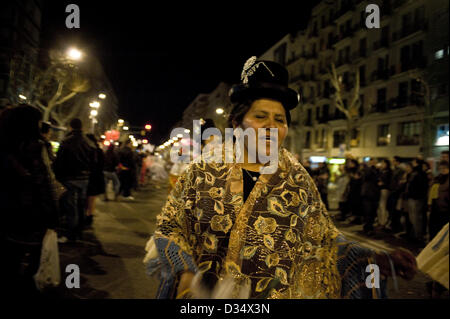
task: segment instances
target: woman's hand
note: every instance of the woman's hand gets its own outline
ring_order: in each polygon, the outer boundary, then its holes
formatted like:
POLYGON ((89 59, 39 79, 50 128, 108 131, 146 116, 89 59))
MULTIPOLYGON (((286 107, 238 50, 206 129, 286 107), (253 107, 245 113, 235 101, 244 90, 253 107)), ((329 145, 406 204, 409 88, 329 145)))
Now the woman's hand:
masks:
POLYGON ((177 299, 179 298, 183 298, 189 290, 192 281, 194 277, 194 273, 190 271, 186 271, 181 275, 177 291, 177 299))
MULTIPOLYGON (((389 255, 394 265, 394 269, 396 274, 402 278, 409 280, 413 279, 417 271, 417 266, 416 259, 412 253, 407 250, 402 249, 398 249, 389 254, 389 255)), ((386 276, 392 276, 391 268, 388 257, 383 253, 377 253, 376 260, 382 274, 386 276)))

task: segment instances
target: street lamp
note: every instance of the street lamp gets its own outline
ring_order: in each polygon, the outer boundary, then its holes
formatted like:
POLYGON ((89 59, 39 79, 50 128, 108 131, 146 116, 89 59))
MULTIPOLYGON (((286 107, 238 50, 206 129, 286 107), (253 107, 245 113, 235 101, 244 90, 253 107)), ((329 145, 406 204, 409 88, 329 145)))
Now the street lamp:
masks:
POLYGON ((218 115, 222 115, 224 113, 224 109, 222 108, 218 108, 217 107, 216 112, 218 115))
POLYGON ((19 94, 19 98, 22 100, 27 100, 27 97, 21 94, 19 94))
POLYGON ((119 119, 118 121, 118 125, 120 126, 124 124, 124 120, 123 119, 119 119))
POLYGON ((96 110, 91 110, 90 114, 93 118, 94 117, 98 115, 98 111, 96 110))
POLYGON ((101 99, 105 99, 106 98, 106 94, 102 93, 101 93, 97 96, 101 99))
POLYGON ((94 101, 89 104, 89 105, 94 108, 98 108, 100 107, 100 103, 98 101, 94 101))
POLYGON ((151 130, 151 126, 152 127, 150 124, 146 124, 145 126, 145 130, 148 130, 146 131, 151 130))
POLYGON ((70 48, 67 53, 67 57, 72 60, 80 60, 82 56, 82 52, 79 50, 75 48, 70 48))
POLYGON ((129 128, 128 126, 124 126, 123 129, 124 130, 126 131, 130 129, 129 128))

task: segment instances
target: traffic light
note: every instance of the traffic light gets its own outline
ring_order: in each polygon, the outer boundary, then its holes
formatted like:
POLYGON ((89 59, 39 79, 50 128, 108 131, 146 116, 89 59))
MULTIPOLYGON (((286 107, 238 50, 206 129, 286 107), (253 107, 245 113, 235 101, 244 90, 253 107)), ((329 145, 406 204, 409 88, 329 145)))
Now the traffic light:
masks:
POLYGON ((149 131, 150 129, 151 131, 151 125, 150 124, 146 124, 145 126, 145 130, 149 131))

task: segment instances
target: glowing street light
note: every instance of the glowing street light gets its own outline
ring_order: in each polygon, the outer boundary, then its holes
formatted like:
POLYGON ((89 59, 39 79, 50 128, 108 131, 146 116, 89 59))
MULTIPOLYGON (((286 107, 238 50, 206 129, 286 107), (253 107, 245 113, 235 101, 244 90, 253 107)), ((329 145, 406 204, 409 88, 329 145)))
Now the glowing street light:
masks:
POLYGON ((97 96, 101 99, 105 99, 106 98, 106 94, 102 93, 101 93, 97 96))
POLYGON ((21 94, 19 94, 19 98, 23 100, 27 100, 27 97, 21 94))
POLYGON ((124 126, 123 129, 124 130, 126 131, 130 129, 129 128, 128 126, 124 126))
POLYGON ((98 101, 94 101, 89 104, 91 106, 89 107, 98 108, 100 107, 100 103, 98 101))
POLYGON ((146 131, 151 130, 152 126, 150 124, 146 124, 145 126, 145 130, 148 130, 146 131))
POLYGON ((79 50, 75 48, 70 48, 67 53, 67 57, 72 60, 80 60, 82 57, 82 52, 79 50))
POLYGON ((98 115, 98 111, 96 110, 91 110, 90 115, 94 117, 98 115))
POLYGON ((105 139, 107 137, 105 135, 101 135, 101 139, 105 139))
POLYGON ((119 119, 118 122, 119 125, 123 125, 124 121, 123 119, 119 119))
POLYGON ((142 142, 144 144, 148 144, 148 140, 147 139, 143 139, 142 142))
POLYGON ((222 108, 217 108, 216 111, 217 114, 222 115, 224 113, 224 109, 222 108))

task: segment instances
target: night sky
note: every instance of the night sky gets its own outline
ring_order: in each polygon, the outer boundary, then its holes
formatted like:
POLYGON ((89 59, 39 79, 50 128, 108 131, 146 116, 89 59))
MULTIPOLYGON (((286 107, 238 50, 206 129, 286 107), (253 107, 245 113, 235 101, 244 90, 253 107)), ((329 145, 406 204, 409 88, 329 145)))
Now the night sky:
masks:
POLYGON ((172 125, 180 119, 183 111, 199 93, 210 93, 221 82, 238 83, 244 62, 251 56, 262 54, 286 34, 304 28, 308 21, 312 8, 318 1, 300 1, 294 6, 292 1, 254 2, 210 1, 206 2, 190 1, 178 2, 165 0, 161 5, 156 1, 53 1, 47 0, 43 8, 42 29, 42 44, 44 48, 58 47, 63 48, 73 43, 88 54, 94 54, 101 62, 119 98, 119 116, 130 122, 132 126, 143 126, 147 123, 153 124, 151 143, 160 143, 172 125), (65 21, 67 14, 64 8, 72 2, 80 6, 81 29, 65 29, 65 21))

